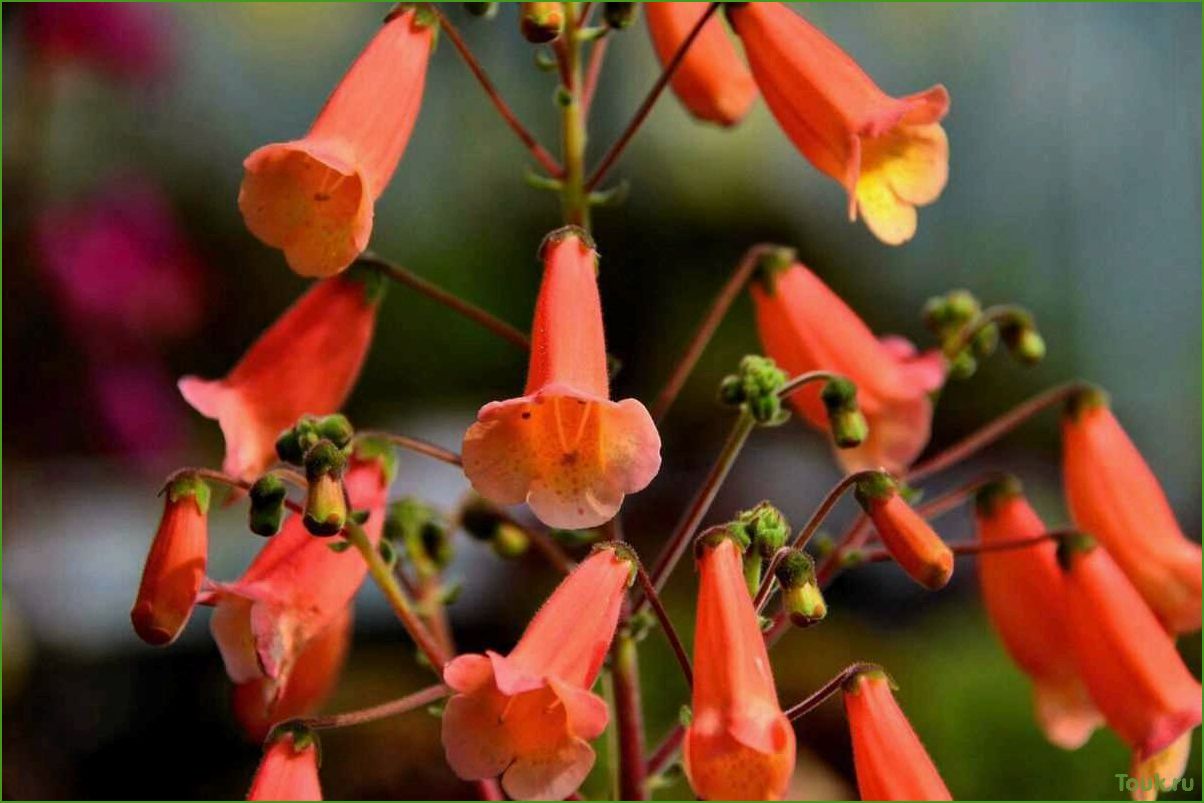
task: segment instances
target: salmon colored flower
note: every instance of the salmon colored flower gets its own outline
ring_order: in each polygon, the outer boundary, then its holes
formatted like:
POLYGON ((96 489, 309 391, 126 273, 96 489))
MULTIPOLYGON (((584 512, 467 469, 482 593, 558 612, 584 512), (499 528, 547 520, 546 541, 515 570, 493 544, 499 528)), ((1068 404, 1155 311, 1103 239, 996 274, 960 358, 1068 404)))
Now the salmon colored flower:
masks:
POLYGON ((523 396, 483 406, 463 441, 464 471, 478 493, 497 504, 528 503, 533 513, 548 526, 572 530, 604 524, 616 514, 625 495, 645 488, 660 467, 660 437, 644 405, 633 399, 611 402, 600 300, 597 284, 597 253, 587 233, 569 226, 548 236, 541 251, 545 268, 534 317, 528 379, 523 396))
POLYGON ((1173 642, 1147 604, 1107 552, 1086 535, 1063 539, 1058 554, 1065 580, 1070 639, 1083 680, 1110 727, 1134 750, 1137 761, 1143 761, 1162 752, 1201 723, 1201 686, 1186 667, 1173 642))
POLYGON ((287 730, 278 735, 267 745, 247 796, 247 800, 284 801, 319 801, 323 800, 318 774, 318 746, 312 733, 287 730))
POLYGON ((873 234, 886 244, 899 245, 912 238, 917 228, 917 207, 933 203, 944 189, 948 174, 948 141, 940 122, 948 111, 949 95, 940 84, 920 93, 896 99, 885 94, 850 56, 822 33, 779 2, 753 2, 731 7, 728 14, 743 44, 754 77, 773 115, 797 148, 817 168, 839 182, 847 192, 850 221, 860 213, 873 234))
MULTIPOLYGON (((868 437, 859 447, 836 450, 837 457, 848 471, 882 467, 894 473, 902 473, 920 454, 928 442, 933 409, 931 394, 944 384, 947 366, 938 350, 917 354, 912 344, 898 337, 877 338, 860 318, 811 271, 782 252, 764 261, 760 279, 751 286, 760 338, 767 354, 791 376, 824 369, 851 379, 857 385, 857 402, 869 425, 868 437)), ((828 431, 828 420, 817 384, 805 385, 789 397, 793 406, 815 427, 828 431)))
POLYGON ((874 525, 891 557, 901 566, 912 579, 929 590, 937 590, 949 583, 954 567, 954 560, 952 551, 925 520, 902 497, 896 484, 889 476, 878 472, 857 481, 855 496, 874 525))
MULTIPOLYGON (((290 675, 307 646, 341 617, 365 578, 367 564, 356 550, 332 551, 328 540, 310 535, 299 514, 288 517, 280 533, 271 538, 240 579, 231 583, 216 583, 203 602, 216 606, 210 628, 221 652, 229 678, 238 685, 262 680, 264 705, 275 705, 287 688, 290 675)), ((363 529, 373 544, 379 542, 383 526, 387 481, 382 460, 353 457, 344 481, 352 509, 370 511, 363 529)))
POLYGON ((138 594, 131 612, 132 626, 143 641, 156 646, 165 645, 173 641, 183 629, 191 615, 204 578, 208 547, 207 516, 210 499, 210 489, 204 481, 191 473, 173 479, 164 490, 165 500, 164 510, 146 561, 138 594))
POLYGON ((302 648, 284 682, 277 691, 272 680, 262 677, 235 686, 232 700, 235 717, 250 741, 262 742, 274 724, 296 717, 311 715, 322 705, 332 691, 341 671, 350 643, 353 620, 353 606, 349 606, 302 648))
POLYGON ((322 415, 335 412, 345 401, 356 380, 371 342, 378 307, 370 286, 354 276, 341 276, 317 283, 260 336, 226 378, 209 382, 189 375, 178 382, 185 400, 203 415, 219 422, 227 445, 223 470, 241 479, 252 481, 276 460, 275 440, 304 414, 322 415))
POLYGON ((460 655, 445 666, 443 681, 455 691, 443 715, 442 740, 448 762, 457 775, 468 781, 500 776, 503 788, 513 799, 562 800, 578 788, 595 762, 595 754, 588 742, 601 734, 609 720, 606 703, 590 691, 615 633, 620 607, 632 573, 632 563, 613 547, 600 547, 565 579, 536 614, 515 648, 506 657, 494 652, 460 655))
MULTIPOLYGON (((743 119, 757 96, 757 90, 751 74, 725 30, 724 24, 718 15, 712 15, 693 42, 674 73, 670 85, 681 102, 694 117, 723 126, 731 126, 743 119)), ((662 66, 670 62, 708 7, 706 2, 656 2, 643 4, 653 45, 662 66)))
POLYGON ((763 637, 743 574, 741 550, 731 536, 722 535, 714 543, 700 542, 698 557, 700 581, 695 630, 692 721, 686 731, 683 752, 686 773, 693 790, 703 798, 721 800, 775 800, 783 798, 794 769, 796 746, 794 732, 779 704, 763 637))
POLYGON ((283 250, 289 266, 302 276, 328 277, 348 267, 367 246, 372 229, 374 204, 391 178, 404 151, 419 112, 428 63, 434 40, 433 22, 413 8, 388 20, 366 47, 328 99, 307 135, 303 139, 267 145, 251 153, 244 162, 245 173, 237 202, 249 230, 266 244, 283 250))
MULTIPOLYGON (((978 563, 983 599, 989 617, 1011 658, 1032 679, 1035 717, 1050 742, 1069 751, 1081 747, 1103 721, 1081 679, 1074 654, 1070 646, 1062 578, 1053 541, 1045 541, 1022 548, 980 552, 978 563)), ((1047 528, 1025 499, 1019 482, 1011 476, 983 487, 977 494, 976 519, 980 542, 987 546, 1041 535, 1047 528)))
POLYGON ((855 769, 861 800, 952 800, 951 796, 935 765, 893 696, 891 681, 881 670, 859 672, 845 684, 843 696, 852 739, 855 769))
POLYGON ((1062 422, 1064 483, 1069 508, 1076 525, 1100 540, 1167 629, 1173 633, 1195 632, 1201 628, 1202 553, 1200 545, 1186 538, 1154 473, 1111 412, 1106 394, 1097 389, 1087 389, 1070 400, 1062 422))

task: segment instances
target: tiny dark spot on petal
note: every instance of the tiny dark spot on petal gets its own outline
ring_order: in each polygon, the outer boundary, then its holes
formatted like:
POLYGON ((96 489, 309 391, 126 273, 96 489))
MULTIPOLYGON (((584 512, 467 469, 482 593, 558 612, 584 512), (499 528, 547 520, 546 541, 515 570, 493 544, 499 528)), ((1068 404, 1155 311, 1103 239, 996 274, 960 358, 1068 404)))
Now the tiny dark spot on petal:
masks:
POLYGON ((525 411, 521 413, 521 418, 525 420, 531 418, 532 413, 529 411, 525 411))

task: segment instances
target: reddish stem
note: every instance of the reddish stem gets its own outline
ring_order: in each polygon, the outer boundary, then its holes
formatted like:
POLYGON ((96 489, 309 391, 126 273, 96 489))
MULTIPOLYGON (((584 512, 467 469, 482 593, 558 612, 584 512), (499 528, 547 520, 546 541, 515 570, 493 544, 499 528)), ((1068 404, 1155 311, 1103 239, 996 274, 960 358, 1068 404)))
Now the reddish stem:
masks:
POLYGON ((592 47, 586 70, 581 102, 583 107, 582 114, 588 119, 589 114, 598 83, 609 40, 609 36, 596 41, 592 47))

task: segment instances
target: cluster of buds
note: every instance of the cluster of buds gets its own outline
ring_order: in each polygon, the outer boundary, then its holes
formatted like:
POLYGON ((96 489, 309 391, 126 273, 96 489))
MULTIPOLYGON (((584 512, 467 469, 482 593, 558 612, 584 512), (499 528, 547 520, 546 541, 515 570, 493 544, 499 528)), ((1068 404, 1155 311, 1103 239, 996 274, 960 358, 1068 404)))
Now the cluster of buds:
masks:
POLYGON ((761 582, 763 564, 773 559, 778 550, 783 548, 791 533, 789 522, 779 510, 767 501, 763 501, 754 507, 738 513, 736 519, 725 526, 738 532, 740 543, 746 543, 744 562, 745 576, 751 593, 756 594, 761 582))
POLYGON ((951 377, 959 379, 969 378, 976 372, 979 362, 994 353, 1001 340, 1012 356, 1025 365, 1038 364, 1045 356, 1046 348, 1031 312, 1015 307, 1001 307, 984 311, 978 299, 967 290, 958 289, 929 299, 923 309, 924 325, 937 337, 950 364, 949 372, 951 377))
POLYGON ((787 383, 787 376, 771 358, 755 355, 748 355, 740 360, 737 373, 726 376, 721 382, 719 394, 720 401, 725 405, 737 407, 747 412, 761 426, 778 426, 789 420, 789 412, 783 409, 780 391, 787 383))
MULTIPOLYGON (((343 484, 343 474, 347 466, 354 430, 346 417, 337 414, 319 418, 310 416, 303 417, 291 428, 282 433, 276 443, 277 456, 284 462, 304 468, 307 490, 303 521, 307 530, 314 535, 331 536, 341 532, 347 522, 350 507, 343 484)), ((275 521, 278 526, 283 497, 276 482, 262 478, 253 485, 251 512, 252 530, 261 534, 274 534, 256 529, 255 524, 265 525, 275 521)))
POLYGON ((525 553, 530 545, 530 537, 524 529, 493 504, 476 494, 472 494, 462 503, 458 516, 458 524, 468 535, 477 540, 490 545, 496 554, 502 558, 511 559, 519 557, 525 553))

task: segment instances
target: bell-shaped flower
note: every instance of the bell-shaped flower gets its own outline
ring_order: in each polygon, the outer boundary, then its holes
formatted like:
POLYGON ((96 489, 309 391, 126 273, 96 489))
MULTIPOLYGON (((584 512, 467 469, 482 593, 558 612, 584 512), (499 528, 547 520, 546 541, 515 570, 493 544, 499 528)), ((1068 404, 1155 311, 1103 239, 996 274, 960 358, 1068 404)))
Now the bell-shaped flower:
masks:
POLYGON ((1058 557, 1063 569, 1070 640, 1083 681, 1109 726, 1131 747, 1138 761, 1144 761, 1167 749, 1201 723, 1201 687, 1182 660, 1170 635, 1163 629, 1156 616, 1106 550, 1088 536, 1065 537, 1059 545, 1058 557))
POLYGON ((411 7, 387 20, 336 87, 304 138, 265 146, 253 151, 244 162, 245 174, 237 201, 247 226, 263 243, 282 250, 291 269, 304 276, 328 277, 348 267, 368 245, 373 223, 374 204, 389 182, 406 147, 420 109, 427 68, 434 41, 433 21, 423 12, 411 7))
POLYGON ((933 762, 894 697, 890 679, 880 670, 868 670, 857 673, 845 683, 843 697, 852 740, 855 771, 861 800, 867 800, 952 800, 951 795, 933 762))
POLYGON ((1063 584, 1054 541, 1044 541, 1021 548, 990 550, 992 545, 1041 535, 1047 531, 1044 524, 1026 500, 1018 480, 1010 476, 986 485, 977 493, 976 518, 979 541, 988 547, 977 556, 983 600, 988 616, 1011 658, 1031 679, 1036 720, 1050 742, 1069 751, 1081 747, 1103 721, 1081 678, 1069 639, 1063 584))
MULTIPOLYGON (((836 450, 836 456, 848 471, 882 467, 893 473, 902 473, 918 457, 928 442, 933 411, 932 393, 944 384, 947 364, 938 350, 917 354, 912 344, 898 337, 877 338, 856 313, 816 276, 784 251, 763 261, 760 278, 751 285, 759 336, 767 354, 791 376, 824 369, 844 376, 857 385, 857 402, 869 425, 868 436, 859 447, 836 450)), ((818 384, 812 382, 790 395, 790 403, 814 426, 828 432, 829 422, 818 384)))
POLYGON ((1062 423, 1064 484, 1069 509, 1076 526, 1099 540, 1171 633, 1195 632, 1201 628, 1202 555, 1200 545, 1188 539, 1179 525, 1159 481, 1111 411, 1107 397, 1100 389, 1084 389, 1069 401, 1062 423))
POLYGON ((629 559, 613 547, 601 546, 560 584, 533 618, 517 645, 506 657, 494 652, 460 655, 444 667, 443 681, 455 691, 443 715, 442 740, 450 767, 464 780, 480 780, 501 775, 502 788, 514 799, 562 800, 578 788, 594 764, 596 754, 588 742, 603 733, 609 717, 605 702, 591 691, 616 630, 620 607, 634 569, 629 559))
POLYGON ((598 256, 588 235, 573 226, 549 234, 542 248, 544 274, 535 309, 528 377, 524 396, 484 405, 464 437, 463 450, 464 471, 478 493, 498 505, 527 502, 534 514, 548 526, 569 529, 589 528, 604 523, 616 515, 625 495, 648 486, 660 467, 660 437, 646 408, 638 400, 611 401, 597 273, 598 256))
POLYGON ((701 540, 697 551, 700 580, 696 619, 693 670, 692 720, 686 731, 683 750, 684 764, 690 785, 700 797, 716 800, 778 800, 785 794, 795 765, 796 749, 795 733, 779 704, 763 636, 743 574, 741 550, 729 532, 701 540))
POLYGON ((951 549, 901 495, 897 485, 888 475, 876 472, 857 481, 855 494, 858 501, 872 522, 889 554, 913 580, 931 591, 943 588, 950 580, 954 567, 954 557, 951 549))
POLYGON ((165 501, 163 514, 145 563, 140 586, 131 614, 131 620, 136 633, 146 643, 157 646, 171 643, 183 629, 191 615, 204 579, 208 542, 207 514, 210 502, 210 489, 202 479, 192 474, 184 474, 173 479, 164 490, 165 501))
POLYGON ((293 718, 312 715, 326 701, 337 682, 348 651, 352 633, 353 605, 349 605, 302 648, 285 680, 277 689, 273 680, 263 676, 237 685, 233 689, 232 706, 235 717, 248 739, 254 742, 262 742, 274 724, 293 718))
POLYGON ((372 286, 353 276, 340 276, 317 283, 260 336, 226 378, 211 381, 189 376, 179 379, 179 388, 185 399, 200 413, 219 422, 227 445, 223 469, 237 478, 252 481, 276 460, 275 442, 280 433, 290 427, 304 414, 323 415, 339 410, 354 385, 370 345, 375 324, 378 300, 372 286))
POLYGON ((318 774, 319 750, 314 733, 298 729, 282 729, 267 745, 247 796, 249 801, 319 801, 323 800, 318 774))
MULTIPOLYGON (((750 72, 725 29, 725 24, 718 14, 713 14, 696 37, 672 77, 670 85, 681 102, 693 117, 723 126, 731 126, 743 119, 757 96, 757 88, 750 72)), ((654 2, 642 4, 654 48, 662 66, 668 65, 710 4, 703 2, 654 2)))
POLYGON ((917 207, 933 203, 942 192, 948 177, 948 141, 940 122, 948 111, 949 97, 943 85, 897 99, 884 93, 853 59, 820 31, 780 2, 754 2, 733 6, 728 14, 743 44, 754 78, 773 115, 793 143, 814 166, 841 184, 847 192, 850 221, 860 213, 872 233, 885 243, 896 246, 912 238, 917 228, 917 207))
MULTIPOLYGON (((363 557, 354 549, 332 551, 329 540, 313 536, 304 526, 301 515, 289 516, 281 531, 270 539, 239 580, 229 583, 215 583, 205 602, 216 606, 210 628, 221 652, 229 678, 238 685, 262 679, 265 704, 272 704, 287 688, 289 677, 307 646, 343 616, 368 571, 363 557)), ((380 541, 385 513, 387 478, 382 460, 353 457, 344 478, 352 509, 369 513, 363 528, 373 545, 380 541)))

